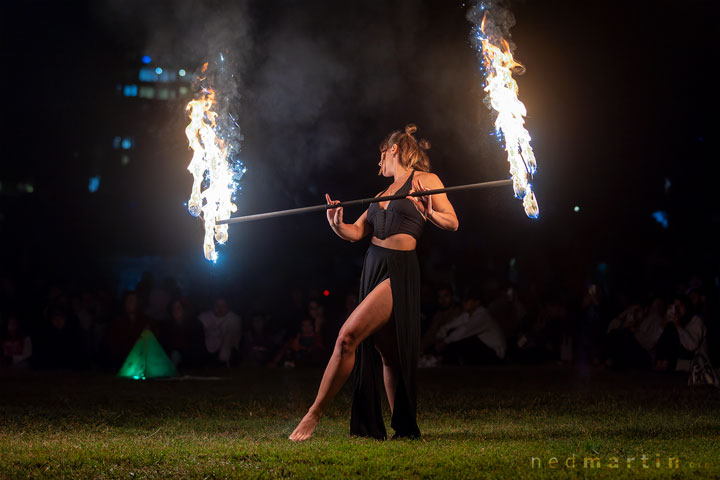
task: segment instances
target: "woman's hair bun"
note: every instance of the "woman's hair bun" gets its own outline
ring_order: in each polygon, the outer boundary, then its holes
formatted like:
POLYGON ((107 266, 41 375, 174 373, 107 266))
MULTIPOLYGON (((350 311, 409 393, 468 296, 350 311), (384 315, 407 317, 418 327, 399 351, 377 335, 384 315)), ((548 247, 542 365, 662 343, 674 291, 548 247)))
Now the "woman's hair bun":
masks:
POLYGON ((405 133, 409 135, 410 135, 414 134, 417 130, 417 126, 414 124, 408 124, 405 128, 405 133))
POLYGON ((423 149, 424 150, 429 150, 431 147, 431 145, 429 141, 425 139, 421 139, 418 143, 419 147, 423 149))

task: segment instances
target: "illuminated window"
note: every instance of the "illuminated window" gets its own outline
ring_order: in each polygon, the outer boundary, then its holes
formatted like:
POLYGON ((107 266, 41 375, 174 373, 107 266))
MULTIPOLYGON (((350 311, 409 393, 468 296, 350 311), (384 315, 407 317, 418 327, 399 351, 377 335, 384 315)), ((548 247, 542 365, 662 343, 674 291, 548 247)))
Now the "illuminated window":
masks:
POLYGON ((127 150, 128 150, 132 148, 134 143, 132 138, 128 137, 124 137, 121 143, 121 145, 122 149, 127 150))
POLYGON ((150 67, 144 67, 139 70, 139 80, 145 82, 153 82, 157 81, 157 75, 154 70, 150 67))
POLYGON ((652 213, 653 218, 665 229, 669 228, 669 224, 668 215, 666 211, 656 211, 652 213))
POLYGON ((113 139, 113 148, 117 149, 121 148, 121 146, 122 138, 119 136, 115 136, 113 139))
POLYGON ((128 155, 122 155, 120 161, 121 161, 121 165, 125 166, 129 164, 130 159, 128 155))
POLYGON ((172 70, 164 69, 160 67, 153 68, 151 67, 144 67, 140 68, 138 77, 141 82, 154 82, 165 83, 177 81, 178 76, 178 72, 172 70))
POLYGON ((144 98, 148 98, 150 99, 155 98, 155 89, 154 87, 146 86, 141 86, 139 90, 139 97, 144 98))
POLYGON ((88 185, 88 188, 89 192, 94 193, 99 189, 100 180, 100 176, 98 175, 96 176, 90 177, 88 185))
POLYGON ((169 90, 165 88, 163 88, 158 90, 158 99, 165 100, 167 100, 169 97, 169 90))
POLYGON ((143 64, 150 64, 152 60, 148 55, 144 55, 141 60, 143 64))
POLYGON ((138 92, 138 86, 136 85, 125 85, 123 89, 123 95, 126 96, 133 96, 131 97, 137 96, 138 92))
POLYGON ((178 94, 181 96, 187 95, 189 91, 189 89, 188 88, 184 86, 180 86, 178 89, 178 94))

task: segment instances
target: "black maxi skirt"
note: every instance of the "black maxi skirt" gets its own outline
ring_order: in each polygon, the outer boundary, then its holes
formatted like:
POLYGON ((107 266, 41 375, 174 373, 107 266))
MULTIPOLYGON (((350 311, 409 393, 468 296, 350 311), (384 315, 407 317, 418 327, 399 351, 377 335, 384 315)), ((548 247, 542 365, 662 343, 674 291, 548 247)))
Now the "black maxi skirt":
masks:
MULTIPOLYGON (((396 330, 399 370, 391 426, 395 431, 393 438, 406 437, 420 437, 420 432, 416 422, 416 375, 420 344, 420 270, 415 250, 406 251, 394 250, 371 244, 365 256, 360 283, 359 301, 363 300, 372 290, 386 278, 390 278, 393 304, 392 313, 396 330)), ((357 348, 353 371, 355 380, 351 411, 350 434, 385 440, 387 435, 381 409, 381 396, 385 391, 383 379, 382 359, 374 344, 374 334, 370 334, 357 348)))

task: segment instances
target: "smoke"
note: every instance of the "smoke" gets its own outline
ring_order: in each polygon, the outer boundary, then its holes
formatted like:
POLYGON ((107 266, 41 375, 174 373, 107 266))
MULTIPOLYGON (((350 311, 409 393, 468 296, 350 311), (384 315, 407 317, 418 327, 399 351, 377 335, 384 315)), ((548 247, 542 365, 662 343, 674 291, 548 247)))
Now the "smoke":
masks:
POLYGON ((152 56, 159 61, 172 65, 188 65, 198 67, 219 53, 228 50, 233 50, 238 61, 243 62, 247 61, 246 55, 252 52, 251 16, 248 12, 248 1, 225 2, 217 0, 176 0, 170 1, 110 0, 106 2, 94 2, 95 15, 120 45, 152 56))
POLYGON ((509 2, 501 0, 474 0, 465 17, 474 25, 470 35, 471 42, 474 48, 481 49, 479 37, 480 30, 483 19, 485 19, 483 35, 496 45, 501 45, 501 39, 506 40, 510 45, 511 52, 515 50, 515 45, 510 41, 511 37, 510 30, 516 23, 514 16, 509 8, 509 2))
MULTIPOLYGON (((401 129, 408 123, 419 124, 419 135, 433 142, 432 158, 437 149, 434 135, 446 135, 450 141, 477 149, 478 126, 470 123, 478 118, 473 103, 481 101, 472 50, 463 45, 469 27, 460 10, 443 9, 444 18, 436 18, 437 7, 428 2, 371 0, 356 3, 307 0, 302 2, 191 0, 112 0, 97 9, 97 15, 123 49, 196 72, 208 61, 208 80, 213 82, 222 108, 222 118, 232 118, 242 147, 248 182, 246 192, 270 182, 282 196, 277 205, 304 204, 318 198, 337 177, 355 178, 358 173, 372 182, 378 159, 377 144, 390 130, 401 129)), ((512 15, 498 10, 498 25, 511 26, 512 15)))

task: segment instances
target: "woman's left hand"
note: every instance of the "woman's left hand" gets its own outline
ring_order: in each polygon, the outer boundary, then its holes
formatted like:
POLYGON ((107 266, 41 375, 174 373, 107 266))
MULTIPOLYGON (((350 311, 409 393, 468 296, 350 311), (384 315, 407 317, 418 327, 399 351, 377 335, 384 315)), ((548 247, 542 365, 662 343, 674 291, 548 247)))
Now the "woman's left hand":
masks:
MULTIPOLYGON (((408 195, 406 198, 410 200, 423 217, 428 218, 432 215, 433 211, 432 204, 432 196, 430 195, 415 197, 408 195)), ((428 191, 430 189, 423 186, 422 182, 418 179, 413 181, 413 186, 410 191, 409 194, 416 192, 428 191)))

